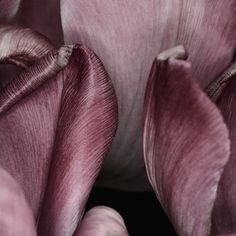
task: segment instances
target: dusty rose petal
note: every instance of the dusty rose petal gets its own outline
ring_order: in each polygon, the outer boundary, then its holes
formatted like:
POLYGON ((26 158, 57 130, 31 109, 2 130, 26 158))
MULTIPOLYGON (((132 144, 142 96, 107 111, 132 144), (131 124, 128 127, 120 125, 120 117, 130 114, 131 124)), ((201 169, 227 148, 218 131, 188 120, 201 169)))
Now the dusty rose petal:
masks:
MULTIPOLYGON (((34 63, 38 59, 46 55, 50 51, 54 49, 54 48, 43 35, 41 35, 29 29, 22 28, 9 25, 2 25, 0 28, 0 62, 6 64, 12 63, 13 64, 23 68, 26 68, 34 63)), ((0 89, 10 82, 13 78, 13 71, 15 68, 10 67, 10 71, 5 67, 0 68, 0 89)))
POLYGON ((0 235, 5 236, 36 236, 36 234, 33 215, 26 201, 24 194, 22 190, 13 178, 4 170, 0 167, 0 235))
POLYGON ((189 59, 192 63, 194 76, 203 88, 224 70, 231 62, 236 44, 236 0, 230 0, 184 0, 179 1, 167 0, 140 1, 132 0, 110 1, 104 0, 89 0, 85 1, 71 0, 61 0, 61 6, 62 20, 65 42, 70 43, 81 42, 94 50, 103 62, 114 83, 118 98, 119 110, 119 128, 111 152, 106 160, 101 181, 105 186, 122 187, 128 190, 135 189, 145 189, 145 179, 141 139, 142 113, 142 107, 147 78, 153 60, 158 53, 179 44, 184 45, 189 53, 189 59))
POLYGON ((64 76, 64 84, 59 117, 53 155, 43 207, 40 217, 39 226, 39 234, 44 236, 48 235, 63 236, 72 235, 82 215, 90 191, 93 185, 101 166, 103 160, 109 149, 116 129, 117 115, 116 99, 112 85, 101 63, 92 51, 83 46, 76 46, 73 51, 69 64, 63 72, 64 76))
POLYGON ((0 0, 0 22, 1 24, 6 22, 8 21, 15 16, 18 10, 20 3, 21 0, 0 0))
POLYGON ((176 230, 179 235, 192 235, 196 236, 209 235, 211 226, 211 213, 216 196, 217 188, 223 169, 229 158, 229 146, 228 132, 219 111, 216 107, 193 80, 189 63, 180 60, 170 59, 167 61, 154 61, 146 92, 145 105, 144 145, 145 161, 149 178, 156 193, 159 200, 169 216, 176 230))
POLYGON ((61 23, 60 8, 60 0, 21 0, 21 2, 16 19, 15 20, 15 24, 20 26, 29 27, 32 29, 41 33, 47 37, 52 41, 54 45, 61 46, 63 39, 61 23))
POLYGON ((103 206, 98 206, 89 210, 85 215, 81 223, 76 231, 75 236, 92 236, 90 235, 103 236, 109 235, 116 236, 128 236, 128 233, 123 220, 119 213, 114 210, 111 208, 103 206))
POLYGON ((213 221, 212 230, 214 234, 236 233, 236 184, 235 182, 236 164, 236 113, 235 109, 236 105, 236 96, 235 92, 236 84, 235 75, 223 91, 217 103, 222 113, 230 132, 231 148, 231 155, 230 159, 225 168, 222 176, 218 190, 217 197, 214 208, 213 215, 213 221))

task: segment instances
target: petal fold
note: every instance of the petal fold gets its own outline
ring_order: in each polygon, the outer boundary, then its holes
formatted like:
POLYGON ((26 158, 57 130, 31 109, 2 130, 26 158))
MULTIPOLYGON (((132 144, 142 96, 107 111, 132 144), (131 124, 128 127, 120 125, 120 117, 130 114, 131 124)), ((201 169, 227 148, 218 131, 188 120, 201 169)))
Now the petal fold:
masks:
POLYGON ((228 130, 217 108, 210 100, 193 80, 189 62, 174 59, 170 59, 165 61, 154 60, 146 91, 144 110, 145 108, 145 114, 144 133, 143 137, 145 162, 148 175, 151 183, 159 200, 166 211, 179 235, 192 235, 196 236, 209 235, 211 227, 211 215, 217 191, 217 187, 224 167, 229 159, 229 155, 230 143, 228 137, 228 130))
POLYGON ((89 236, 93 235, 100 236, 110 235, 115 236, 128 236, 128 233, 123 220, 119 213, 112 209, 113 208, 102 206, 98 206, 89 210, 85 215, 74 236, 89 236))

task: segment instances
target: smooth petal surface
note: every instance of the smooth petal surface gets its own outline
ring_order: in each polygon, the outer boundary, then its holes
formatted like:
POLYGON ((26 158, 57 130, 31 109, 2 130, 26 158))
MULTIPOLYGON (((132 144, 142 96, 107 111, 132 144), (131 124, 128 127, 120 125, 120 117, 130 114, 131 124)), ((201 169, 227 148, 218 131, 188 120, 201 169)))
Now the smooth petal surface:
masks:
POLYGON ((61 24, 60 7, 60 0, 25 0, 21 0, 21 3, 17 15, 15 19, 15 24, 19 26, 28 27, 44 35, 52 41, 55 46, 61 46, 63 42, 63 37, 61 24))
POLYGON ((103 236, 109 235, 116 236, 128 236, 128 233, 123 220, 119 213, 114 210, 111 208, 103 206, 98 206, 89 210, 85 215, 75 234, 75 236, 92 236, 90 235, 103 236))
POLYGON ((235 109, 236 105, 236 96, 235 92, 236 84, 236 77, 234 76, 223 91, 220 98, 218 99, 217 103, 223 115, 230 132, 231 148, 231 155, 230 159, 225 168, 222 176, 218 190, 217 197, 214 208, 213 217, 213 221, 212 230, 214 234, 225 234, 236 233, 236 184, 235 180, 236 166, 236 113, 235 109))
POLYGON ((57 126, 57 130, 52 162, 47 185, 47 190, 45 194, 43 209, 40 216, 39 227, 39 234, 44 236, 48 235, 53 236, 68 236, 72 235, 82 215, 90 191, 93 185, 101 166, 103 160, 106 156, 109 149, 116 130, 117 120, 117 107, 115 94, 111 83, 101 63, 92 51, 83 46, 79 46, 74 48, 69 64, 64 71, 64 84, 61 102, 61 107, 57 126))
POLYGON ((18 10, 21 0, 0 0, 0 24, 5 23, 15 16, 18 10))
POLYGON ((192 64, 194 76, 201 86, 205 87, 223 71, 231 62, 236 44, 236 14, 236 0, 197 0, 152 0, 148 1, 138 0, 121 1, 105 0, 89 0, 85 1, 69 0, 61 0, 61 7, 62 21, 65 43, 81 42, 94 50, 102 60, 114 84, 118 98, 119 110, 119 124, 118 131, 109 156, 106 160, 100 184, 106 186, 120 187, 130 190, 146 189, 147 182, 145 178, 143 161, 141 132, 142 120, 142 107, 147 78, 154 58, 159 52, 180 44, 185 46, 189 54, 189 59, 192 64))
POLYGON ((36 236, 36 232, 34 223, 34 219, 31 211, 26 200, 23 192, 19 186, 13 178, 4 170, 0 167, 0 235, 5 236, 36 236))
POLYGON ((166 211, 175 227, 178 235, 188 235, 201 236, 210 234, 211 224, 211 214, 216 196, 217 188, 223 169, 229 159, 229 155, 230 143, 228 137, 228 132, 220 113, 216 107, 193 80, 189 63, 184 61, 174 59, 170 59, 166 61, 154 61, 146 92, 145 101, 145 115, 144 134, 143 138, 144 144, 145 161, 148 174, 150 180, 159 200, 166 211))

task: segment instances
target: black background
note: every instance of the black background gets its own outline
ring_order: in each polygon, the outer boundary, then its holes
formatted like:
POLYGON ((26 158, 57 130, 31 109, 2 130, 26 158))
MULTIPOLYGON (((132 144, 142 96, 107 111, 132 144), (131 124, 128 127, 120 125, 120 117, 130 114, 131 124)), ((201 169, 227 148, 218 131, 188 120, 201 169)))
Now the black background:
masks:
POLYGON ((91 194, 87 204, 87 210, 94 206, 101 205, 112 207, 120 213, 124 220, 127 228, 129 232, 130 236, 147 236, 158 235, 177 236, 168 218, 163 210, 160 205, 154 193, 152 192, 127 192, 121 191, 111 190, 100 188, 94 188, 91 194))

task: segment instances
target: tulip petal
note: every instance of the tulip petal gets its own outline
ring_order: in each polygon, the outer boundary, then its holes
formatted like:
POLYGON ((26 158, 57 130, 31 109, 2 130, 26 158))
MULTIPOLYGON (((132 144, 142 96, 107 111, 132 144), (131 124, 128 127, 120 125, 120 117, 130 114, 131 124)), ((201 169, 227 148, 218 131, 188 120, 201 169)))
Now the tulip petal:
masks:
POLYGON ((89 236, 93 235, 100 236, 110 235, 115 236, 128 236, 128 233, 123 220, 119 213, 114 210, 111 208, 103 206, 98 206, 89 210, 85 215, 75 234, 75 236, 89 236))
POLYGON ((1 24, 6 22, 8 21, 15 16, 18 10, 21 0, 0 0, 0 22, 1 24))
POLYGON ((72 235, 78 224, 84 210, 87 199, 101 166, 103 160, 109 149, 116 130, 117 118, 117 107, 115 95, 112 85, 107 76, 101 63, 92 51, 82 46, 78 46, 74 48, 69 64, 64 71, 64 85, 62 97, 53 156, 44 201, 43 209, 40 216, 39 227, 39 234, 44 236, 49 235, 63 236, 72 235))
POLYGON ((236 186, 235 182, 236 164, 236 113, 235 109, 236 103, 236 96, 235 92, 236 84, 236 77, 234 76, 223 91, 223 92, 217 102, 218 105, 222 113, 230 132, 231 148, 231 155, 230 159, 225 168, 219 185, 218 191, 213 213, 213 219, 212 230, 214 234, 236 233, 236 205, 235 207, 236 199, 236 186))
POLYGON ((23 192, 19 186, 13 178, 4 170, 0 167, 0 235, 5 236, 36 236, 36 232, 34 223, 34 219, 31 211, 26 200, 23 192))
POLYGON ((41 1, 35 0, 21 0, 21 2, 17 16, 15 20, 15 23, 20 26, 28 27, 44 35, 52 41, 55 46, 61 46, 63 42, 63 38, 61 22, 60 9, 60 0, 39 0, 41 1))
POLYGON ((71 43, 80 42, 88 46, 95 51, 104 64, 114 84, 118 98, 119 110, 119 125, 116 137, 109 156, 106 160, 100 180, 100 185, 123 188, 129 190, 147 189, 143 161, 141 130, 142 124, 142 107, 146 83, 153 59, 160 52, 176 45, 184 45, 189 54, 189 59, 192 63, 194 77, 204 88, 220 74, 231 63, 236 45, 236 14, 236 0, 230 0, 204 0, 183 0, 179 1, 167 0, 138 1, 134 0, 125 1, 97 0, 80 1, 76 0, 61 0, 61 9, 62 21, 65 43, 71 43))
MULTIPOLYGON (((7 25, 2 25, 0 28, 0 62, 6 64, 12 63, 13 64, 23 68, 26 68, 34 63, 38 59, 44 56, 55 48, 48 42, 48 41, 45 37, 29 29, 7 25)), ((12 79, 12 67, 10 71, 6 70, 5 66, 1 71, 0 88, 6 86, 12 79)))
POLYGON ((216 196, 217 188, 224 167, 229 159, 229 151, 230 145, 227 128, 223 121, 219 111, 216 107, 193 80, 189 63, 184 61, 174 59, 170 59, 166 61, 155 60, 151 72, 146 92, 145 101, 144 147, 145 161, 149 178, 159 200, 169 216, 179 236, 180 235, 192 235, 196 236, 209 235, 211 223, 211 213, 216 196))

